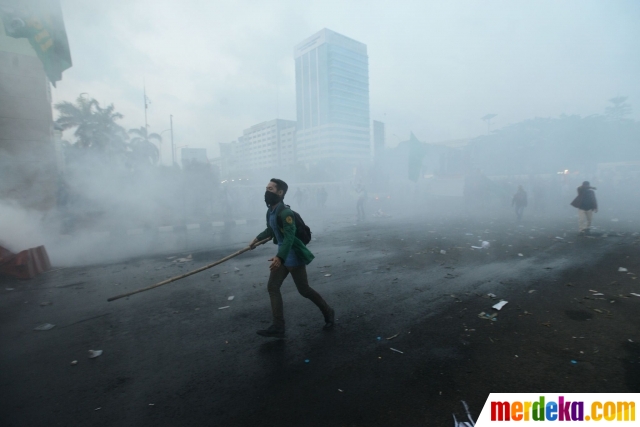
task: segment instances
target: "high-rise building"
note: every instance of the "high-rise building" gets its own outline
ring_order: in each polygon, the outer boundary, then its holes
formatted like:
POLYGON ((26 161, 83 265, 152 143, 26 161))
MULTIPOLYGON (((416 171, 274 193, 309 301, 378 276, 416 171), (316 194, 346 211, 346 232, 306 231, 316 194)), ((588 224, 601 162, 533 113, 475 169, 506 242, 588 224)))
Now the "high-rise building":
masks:
POLYGON ((373 120, 373 141, 375 158, 378 159, 383 153, 385 145, 385 127, 384 123, 379 121, 373 120))
POLYGON ((242 136, 238 140, 238 145, 236 150, 236 154, 239 160, 239 167, 245 170, 251 170, 271 168, 275 167, 292 165, 295 161, 295 140, 296 122, 294 121, 279 119, 275 119, 270 121, 260 123, 244 130, 242 136))
POLYGON ((297 45, 294 50, 296 78, 297 116, 296 149, 298 160, 305 163, 312 163, 319 160, 328 159, 351 165, 370 160, 370 138, 368 60, 366 45, 325 28, 297 45))

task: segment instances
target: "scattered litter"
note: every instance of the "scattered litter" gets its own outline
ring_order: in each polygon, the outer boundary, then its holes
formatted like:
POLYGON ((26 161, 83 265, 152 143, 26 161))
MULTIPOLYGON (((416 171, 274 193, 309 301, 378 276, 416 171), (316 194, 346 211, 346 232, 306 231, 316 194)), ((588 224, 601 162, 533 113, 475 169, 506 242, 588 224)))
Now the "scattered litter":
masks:
POLYGON ((488 293, 487 296, 489 296, 491 298, 497 298, 497 297, 496 295, 492 293, 488 293))
POLYGON ((191 254, 189 257, 183 258, 179 258, 173 261, 175 263, 181 263, 190 262, 192 261, 191 254))
POLYGON ((217 308, 220 310, 230 308, 230 306, 224 306, 222 307, 217 308))
POLYGON ((381 340, 381 337, 377 337, 377 340, 381 340))
POLYGON ((595 293, 591 295, 595 296, 604 296, 604 294, 602 293, 595 293))
POLYGON ((531 294, 537 291, 535 290, 529 290, 528 293, 531 294))
POLYGON ((472 249, 484 249, 480 246, 471 246, 472 249))
POLYGON ((234 296, 229 296, 228 299, 228 301, 230 301, 234 299, 234 296))
POLYGON ((398 333, 394 335, 386 338, 387 340, 391 340, 397 337, 398 335, 399 337, 399 333, 398 333))
POLYGON ((577 364, 578 362, 574 360, 571 360, 572 365, 573 364, 577 364))
POLYGON ((627 269, 623 267, 619 267, 618 272, 625 272, 629 271, 627 269))
POLYGON ((630 339, 627 340, 632 343, 634 342, 634 341, 630 339))
MULTIPOLYGON (((473 427, 476 425, 472 418, 470 414, 469 408, 466 402, 465 401, 461 401, 465 409, 466 414, 468 419, 469 419, 469 422, 463 421, 465 422, 459 422, 456 417, 455 414, 452 414, 454 419, 454 427, 473 427)), ((442 393, 440 390, 439 394, 442 395, 442 393)))
POLYGON ((234 271, 237 272, 241 270, 237 267, 234 267, 234 271))
POLYGON ((152 403, 150 403, 149 406, 156 406, 152 403))
POLYGON ((52 302, 49 302, 48 301, 40 303, 40 306, 44 307, 45 306, 52 305, 52 302))
POLYGON ((479 318, 493 321, 497 321, 497 313, 487 314, 489 313, 482 312, 478 314, 478 316, 479 318))
POLYGON ((490 247, 490 243, 487 241, 482 241, 481 247, 484 249, 488 249, 490 247))
POLYGON ((343 390, 339 389, 338 390, 339 392, 343 392, 343 390))
POLYGON ((95 407, 95 411, 97 411, 101 409, 101 407, 97 407, 96 409, 95 407))
POLYGON ((78 363, 78 361, 77 360, 73 360, 70 364, 73 366, 77 365, 78 363))
POLYGON ((638 297, 640 297, 640 294, 635 293, 631 293, 631 295, 638 297))
POLYGON ((304 359, 306 360, 303 362, 308 363, 311 361, 309 359, 304 359))
POLYGON ((392 348, 389 349, 391 350, 398 353, 403 354, 404 354, 402 351, 392 348))
POLYGON ((329 277, 332 275, 330 274, 325 274, 324 277, 329 277))
POLYGON ((564 239, 563 237, 556 236, 555 239, 561 240, 565 240, 564 239))
POLYGON ((522 253, 518 253, 518 256, 523 257, 524 255, 522 253))
POLYGON ((100 356, 104 352, 101 350, 89 350, 88 353, 89 353, 88 358, 95 358, 100 356))
POLYGON ((15 289, 13 288, 6 288, 7 291, 12 291, 15 289))
POLYGON ((492 306, 493 309, 500 310, 509 302, 503 300, 498 303, 492 306))
POLYGON ((34 330, 39 331, 46 331, 51 329, 56 326, 53 324, 48 323, 44 323, 35 327, 34 330))
POLYGON ((446 254, 446 250, 440 250, 441 255, 442 254, 446 254))

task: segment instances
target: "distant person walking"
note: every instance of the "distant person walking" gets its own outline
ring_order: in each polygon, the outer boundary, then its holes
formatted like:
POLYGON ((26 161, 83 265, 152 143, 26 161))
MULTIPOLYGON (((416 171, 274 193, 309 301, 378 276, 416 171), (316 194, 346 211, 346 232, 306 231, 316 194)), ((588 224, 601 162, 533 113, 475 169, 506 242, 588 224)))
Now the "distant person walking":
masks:
POLYGON ((357 210, 357 221, 359 222, 365 220, 365 213, 364 206, 366 202, 367 198, 367 191, 365 186, 359 183, 356 188, 356 192, 358 195, 356 206, 357 210))
POLYGON ((516 193, 513 197, 512 202, 512 206, 515 206, 515 212, 517 217, 517 221, 520 222, 522 219, 524 208, 528 205, 527 194, 522 185, 519 185, 516 193))
POLYGON ((572 206, 578 209, 579 227, 579 232, 582 234, 588 234, 590 231, 593 213, 597 213, 598 209, 598 205, 594 191, 596 187, 591 187, 589 181, 584 181, 581 186, 577 188, 578 195, 571 203, 572 206))
POLYGON ((278 253, 270 261, 270 275, 267 288, 270 297, 273 320, 272 325, 268 329, 256 331, 260 335, 266 337, 284 337, 285 325, 282 296, 280 290, 282 284, 290 272, 299 293, 304 297, 312 301, 320 310, 324 316, 325 324, 323 329, 327 330, 333 327, 334 323, 335 312, 326 302, 321 295, 309 286, 307 277, 306 266, 314 259, 313 255, 296 235, 296 224, 294 212, 282 201, 289 186, 280 179, 272 178, 266 187, 265 202, 268 208, 266 216, 267 228, 250 243, 251 249, 255 248, 256 243, 266 238, 272 238, 274 242, 278 244, 278 253))

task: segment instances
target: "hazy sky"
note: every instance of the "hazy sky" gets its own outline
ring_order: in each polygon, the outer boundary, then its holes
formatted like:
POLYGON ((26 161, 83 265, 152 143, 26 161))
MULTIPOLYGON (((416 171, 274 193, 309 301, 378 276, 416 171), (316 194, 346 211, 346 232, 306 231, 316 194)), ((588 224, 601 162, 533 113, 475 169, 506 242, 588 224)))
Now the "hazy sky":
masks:
MULTIPOLYGON (((125 117, 121 124, 128 129, 144 125, 143 79, 151 102, 147 117, 152 133, 169 129, 169 114, 173 114, 176 146, 206 147, 210 157, 218 156, 218 143, 234 141, 249 126, 278 117, 295 120, 294 45, 325 27, 367 44, 369 58, 371 118, 387 123, 387 145, 394 146, 412 130, 420 140, 431 142, 472 137, 486 132, 486 124, 479 119, 487 113, 496 113, 493 129, 528 118, 575 114, 586 115, 603 112, 609 98, 623 94, 634 107, 633 117, 640 119, 640 0, 520 1, 409 1, 191 0, 61 0, 74 64, 53 92, 54 101, 73 100, 84 91, 104 104, 113 103, 125 117)), ((164 162, 170 158, 168 131, 162 149, 164 162)))

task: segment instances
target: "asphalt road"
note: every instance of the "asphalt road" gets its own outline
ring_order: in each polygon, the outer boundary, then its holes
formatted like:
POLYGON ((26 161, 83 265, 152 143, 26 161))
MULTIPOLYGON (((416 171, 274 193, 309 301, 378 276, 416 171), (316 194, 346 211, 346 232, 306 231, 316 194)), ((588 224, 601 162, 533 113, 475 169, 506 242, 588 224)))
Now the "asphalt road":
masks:
MULTIPOLYGON (((130 298, 107 302, 108 297, 139 288, 201 266, 237 250, 260 229, 236 232, 232 237, 191 253, 192 261, 178 263, 164 255, 51 271, 29 281, 0 278, 0 420, 4 426, 452 426, 452 413, 464 415, 460 400, 466 401, 477 416, 490 392, 640 392, 640 338, 637 327, 640 313, 640 287, 635 273, 640 272, 639 238, 633 216, 614 222, 605 214, 595 218, 599 228, 592 237, 576 237, 574 211, 547 217, 528 215, 522 225, 515 224, 510 212, 456 217, 423 213, 416 218, 400 214, 355 225, 347 217, 309 221, 317 239, 309 245, 317 258, 307 267, 311 285, 336 309, 337 325, 331 332, 322 331, 323 317, 313 304, 298 295, 290 278, 282 286, 288 335, 282 340, 261 338, 254 332, 271 324, 267 291, 268 259, 276 252, 271 243, 208 271, 130 298), (34 331, 35 326, 47 322, 57 325, 49 331, 34 331), (478 318, 482 312, 497 313, 496 321, 478 318), (499 312, 490 308, 501 299, 509 302, 499 312), (89 349, 104 351, 100 357, 88 359, 89 349), (475 250, 482 240, 491 243, 489 249, 475 250)), ((170 254, 183 258, 189 252, 170 254)))

